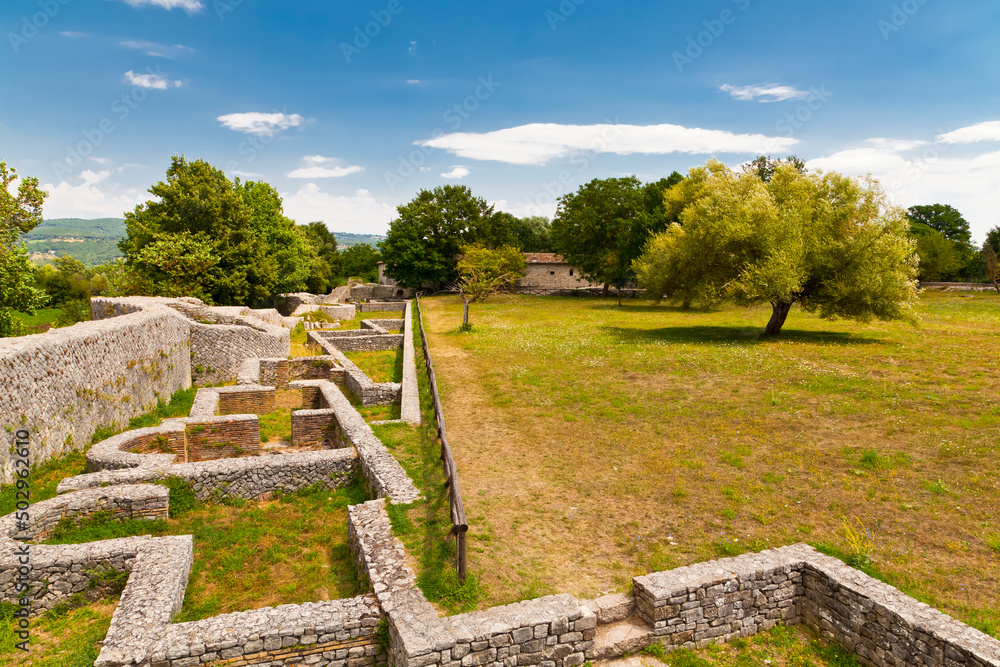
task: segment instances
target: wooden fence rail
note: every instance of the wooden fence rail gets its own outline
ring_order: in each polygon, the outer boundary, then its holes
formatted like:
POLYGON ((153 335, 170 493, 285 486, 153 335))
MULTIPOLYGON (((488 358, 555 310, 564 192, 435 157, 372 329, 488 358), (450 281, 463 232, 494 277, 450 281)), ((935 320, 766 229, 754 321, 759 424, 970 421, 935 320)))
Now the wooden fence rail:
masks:
POLYGON ((450 508, 452 523, 452 534, 456 536, 457 556, 457 569, 459 581, 464 582, 466 578, 467 561, 466 536, 468 526, 458 478, 457 470, 447 437, 444 415, 437 386, 433 364, 422 320, 422 315, 418 294, 415 299, 417 314, 430 389, 432 397, 438 437, 441 444, 441 456, 449 490, 450 508))

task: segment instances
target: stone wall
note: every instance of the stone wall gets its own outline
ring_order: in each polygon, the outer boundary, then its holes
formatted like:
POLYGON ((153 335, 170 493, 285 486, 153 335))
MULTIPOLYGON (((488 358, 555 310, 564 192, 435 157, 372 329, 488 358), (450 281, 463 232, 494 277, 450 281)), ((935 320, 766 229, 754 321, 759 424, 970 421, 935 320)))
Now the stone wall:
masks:
POLYGON ((255 377, 253 369, 248 367, 248 362, 245 362, 246 371, 241 373, 240 384, 260 384, 273 386, 279 389, 287 389, 289 381, 312 379, 320 379, 329 380, 333 374, 341 371, 336 362, 336 358, 329 356, 313 356, 311 357, 297 357, 290 359, 259 359, 255 377))
POLYGON ((366 329, 339 331, 315 331, 309 332, 309 339, 313 340, 316 336, 343 351, 379 351, 395 349, 401 345, 403 340, 402 334, 388 334, 381 330, 373 327, 366 329))
POLYGON ((376 301, 365 303, 358 303, 354 304, 358 313, 369 312, 404 312, 406 303, 401 300, 399 301, 376 301))
POLYGON ((113 319, 86 322, 25 337, 0 339, 0 485, 11 482, 13 432, 20 428, 30 431, 31 463, 40 463, 88 445, 97 427, 127 424, 130 419, 153 409, 158 398, 168 399, 176 390, 190 386, 189 322, 179 314, 160 305, 144 309, 135 304, 117 304, 117 311, 124 314, 113 319))
POLYGON ((572 667, 590 661, 620 657, 659 642, 667 649, 704 647, 708 643, 749 636, 778 624, 805 623, 858 654, 861 664, 882 667, 909 665, 987 667, 1000 665, 999 642, 804 544, 702 563, 632 579, 635 596, 617 595, 581 602, 565 594, 444 618, 439 617, 417 588, 401 543, 394 537, 382 500, 349 507, 349 532, 358 567, 367 572, 389 624, 394 666, 399 667, 450 665, 502 667, 506 665, 572 667), (617 623, 629 630, 620 634, 604 629, 617 623))
POLYGON ((290 354, 290 332, 286 329, 263 324, 256 326, 205 324, 194 322, 191 326, 190 342, 192 379, 198 384, 213 384, 237 379, 241 365, 245 359, 253 357, 263 358, 286 357, 290 354))
POLYGON ((247 385, 239 385, 216 388, 219 398, 218 411, 220 415, 250 414, 261 415, 269 414, 275 410, 275 386, 247 385))
POLYGON ((400 332, 404 329, 405 319, 367 319, 360 322, 360 330, 373 329, 386 332, 400 332))
POLYGON ((356 450, 360 469, 372 494, 377 497, 391 497, 395 503, 406 504, 418 500, 420 494, 413 482, 392 455, 375 435, 370 426, 351 404, 338 387, 330 381, 297 381, 292 387, 301 388, 305 392, 312 388, 318 389, 322 397, 323 408, 333 410, 336 416, 339 432, 356 450))
POLYGON ((117 518, 151 519, 167 517, 169 491, 165 486, 137 485, 95 489, 33 503, 29 510, 30 520, 27 529, 20 527, 16 513, 0 518, 0 601, 16 603, 21 596, 32 599, 32 616, 45 611, 75 593, 85 590, 96 575, 105 570, 129 571, 140 546, 151 542, 151 538, 127 538, 75 545, 32 545, 28 547, 15 540, 45 540, 62 518, 81 519, 99 512, 108 512, 117 518), (17 590, 19 567, 24 564, 24 548, 28 549, 28 566, 23 583, 28 584, 27 595, 17 590))
MULTIPOLYGON (((88 473, 62 480, 56 489, 59 494, 111 485, 133 484, 161 481, 171 476, 178 477, 191 483, 199 499, 230 497, 257 499, 268 496, 278 489, 288 493, 317 484, 333 490, 349 483, 357 469, 357 455, 353 449, 342 449, 249 456, 197 461, 196 456, 216 456, 235 453, 235 449, 203 448, 187 444, 186 448, 192 455, 189 463, 183 457, 165 453, 140 454, 129 450, 135 442, 158 436, 184 438, 190 426, 206 422, 210 425, 245 429, 248 423, 252 427, 242 432, 246 439, 244 454, 259 445, 256 416, 244 415, 196 419, 169 420, 157 427, 135 430, 119 434, 94 445, 87 453, 88 473)), ((193 434, 192 438, 205 437, 205 431, 193 434)))
POLYGON ((370 348, 391 349, 381 346, 388 345, 400 346, 404 338, 403 334, 387 334, 380 331, 367 335, 362 332, 332 332, 338 334, 352 334, 347 336, 341 335, 331 335, 331 332, 312 332, 308 334, 310 344, 319 347, 335 360, 343 370, 343 377, 346 388, 353 393, 363 406, 380 405, 389 405, 399 398, 402 387, 401 383, 375 383, 355 364, 343 354, 342 349, 370 348), (367 341, 360 346, 354 342, 362 339, 367 341), (394 344, 386 339, 398 340, 394 344), (373 342, 367 342, 370 338, 373 342))

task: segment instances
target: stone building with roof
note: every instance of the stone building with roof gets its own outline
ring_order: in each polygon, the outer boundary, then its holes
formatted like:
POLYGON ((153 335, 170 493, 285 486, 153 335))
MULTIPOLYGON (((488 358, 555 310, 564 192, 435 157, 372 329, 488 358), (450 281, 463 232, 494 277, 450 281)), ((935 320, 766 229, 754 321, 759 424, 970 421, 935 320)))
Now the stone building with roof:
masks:
POLYGON ((602 287, 600 285, 592 283, 580 275, 579 270, 567 263, 562 256, 554 253, 524 253, 527 264, 525 276, 520 280, 519 286, 520 290, 545 289, 557 290, 602 287))

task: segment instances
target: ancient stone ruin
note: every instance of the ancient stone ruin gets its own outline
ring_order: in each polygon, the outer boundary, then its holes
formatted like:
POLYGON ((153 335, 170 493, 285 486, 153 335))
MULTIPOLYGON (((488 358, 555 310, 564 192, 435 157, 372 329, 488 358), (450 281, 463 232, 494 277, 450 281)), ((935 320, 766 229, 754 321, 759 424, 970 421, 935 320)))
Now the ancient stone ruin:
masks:
POLYGON ((211 309, 190 300, 94 299, 96 321, 42 335, 0 343, 0 366, 15 393, 2 395, 6 434, 30 421, 33 441, 42 456, 55 456, 88 440, 99 425, 124 422, 197 376, 201 384, 235 380, 235 385, 200 388, 189 415, 105 438, 87 451, 87 473, 61 481, 57 497, 30 505, 30 522, 20 524, 15 515, 0 518, 0 600, 12 602, 27 594, 36 615, 86 587, 103 569, 129 573, 97 664, 102 667, 295 666, 364 667, 391 664, 395 667, 570 667, 634 652, 659 641, 669 648, 693 647, 750 635, 778 624, 807 624, 856 653, 866 666, 935 665, 1000 666, 999 642, 804 544, 703 563, 633 578, 632 592, 584 601, 562 594, 444 618, 438 614, 418 587, 401 542, 393 535, 385 503, 407 504, 419 499, 420 491, 345 395, 350 392, 365 404, 400 400, 402 422, 420 422, 410 306, 399 304, 400 319, 368 321, 359 332, 312 330, 309 341, 323 355, 289 358, 288 322, 276 312, 211 309), (186 479, 198 497, 209 501, 235 496, 252 500, 317 484, 333 489, 357 474, 364 479, 373 499, 348 509, 348 534, 355 559, 371 590, 353 598, 242 611, 191 622, 172 622, 181 606, 193 560, 191 536, 136 537, 70 545, 40 545, 61 520, 108 512, 117 518, 164 518, 170 508, 166 477, 186 479), (273 455, 260 449, 258 416, 273 409, 277 388, 301 391, 303 408, 292 412, 292 439, 297 451, 273 455), (393 349, 403 345, 403 383, 374 383, 343 355, 343 350, 393 349), (28 549, 31 567, 22 570, 20 557, 28 549), (28 592, 18 593, 20 581, 30 582, 28 592))

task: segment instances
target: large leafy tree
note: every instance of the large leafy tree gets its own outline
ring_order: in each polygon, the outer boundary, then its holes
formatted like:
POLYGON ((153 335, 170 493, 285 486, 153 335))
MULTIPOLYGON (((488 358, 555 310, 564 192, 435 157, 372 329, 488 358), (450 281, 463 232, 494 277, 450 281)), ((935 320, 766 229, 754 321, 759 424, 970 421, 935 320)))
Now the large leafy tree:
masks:
POLYGON ((338 252, 338 245, 334 235, 323 222, 316 221, 297 227, 297 229, 312 249, 309 259, 311 265, 306 282, 307 291, 314 294, 327 294, 337 284, 337 279, 341 274, 341 258, 338 252))
POLYGON ((175 296, 184 294, 199 297, 219 305, 266 305, 279 291, 297 291, 303 288, 307 270, 298 259, 305 247, 304 239, 294 231, 294 223, 283 215, 281 200, 273 188, 265 183, 230 181, 222 171, 202 160, 188 161, 182 156, 174 156, 165 179, 148 189, 159 200, 150 200, 125 214, 127 235, 119 244, 128 266, 138 277, 132 282, 148 293, 175 296))
POLYGON ((764 334, 778 336, 791 307, 796 304, 825 318, 844 317, 860 321, 901 319, 913 321, 912 306, 916 298, 916 259, 905 212, 890 205, 877 183, 869 179, 860 181, 837 174, 802 174, 792 165, 779 165, 767 183, 751 171, 739 175, 715 160, 691 171, 683 186, 668 190, 665 200, 666 208, 680 210, 680 221, 652 238, 635 267, 641 284, 657 297, 708 306, 728 300, 747 307, 770 302, 773 312, 764 334))
POLYGON ((907 211, 907 216, 913 225, 923 225, 940 233, 949 240, 965 246, 971 246, 971 235, 969 223, 963 217, 959 211, 950 205, 940 204, 911 206, 907 211))
POLYGON ((906 210, 911 224, 910 232, 918 241, 918 255, 920 259, 920 272, 921 280, 946 280, 970 278, 978 274, 979 265, 977 248, 972 244, 969 224, 957 209, 947 204, 935 204, 913 206, 906 210))
POLYGON ((480 197, 475 197, 468 187, 448 185, 420 191, 409 203, 397 207, 398 217, 391 222, 386 238, 381 244, 382 258, 386 263, 386 273, 401 285, 407 287, 419 287, 429 283, 438 286, 454 281, 457 277, 456 264, 461 246, 470 243, 482 243, 492 246, 509 241, 510 230, 506 229, 502 219, 495 219, 493 207, 480 197))
POLYGON ((341 252, 342 271, 345 277, 359 277, 366 282, 374 282, 377 278, 377 265, 381 258, 380 252, 367 243, 360 243, 351 246, 341 252))
POLYGON ((583 185, 575 192, 561 197, 551 233, 553 248, 592 282, 604 283, 605 291, 613 284, 620 288, 635 278, 631 264, 639 255, 649 235, 664 228, 667 221, 667 212, 663 204, 663 193, 682 179, 679 174, 655 183, 644 185, 634 176, 593 180, 583 185))
POLYGON ((44 293, 35 287, 33 269, 25 247, 18 240, 20 234, 28 232, 42 221, 42 204, 47 194, 39 188, 37 178, 19 178, 15 169, 0 160, 0 337, 23 335, 24 329, 23 324, 13 311, 19 311, 34 314, 35 309, 41 306, 45 297, 44 293), (11 186, 17 181, 16 193, 11 192, 11 186))

